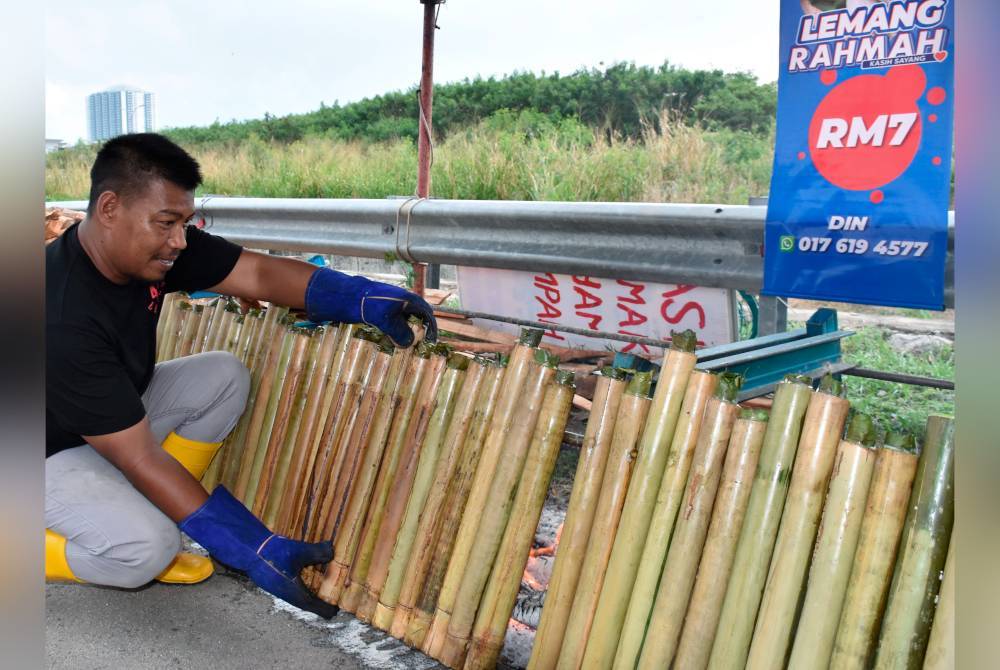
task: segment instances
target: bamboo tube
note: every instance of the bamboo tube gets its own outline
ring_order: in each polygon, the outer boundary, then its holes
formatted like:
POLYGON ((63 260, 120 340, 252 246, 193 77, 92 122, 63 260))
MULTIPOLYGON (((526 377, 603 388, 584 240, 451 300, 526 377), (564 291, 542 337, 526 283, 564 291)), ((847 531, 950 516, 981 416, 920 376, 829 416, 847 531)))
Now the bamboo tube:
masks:
POLYGON ((572 371, 559 371, 546 391, 542 408, 532 439, 511 509, 510 520, 506 527, 476 618, 465 666, 465 670, 488 670, 495 667, 504 641, 507 625, 516 599, 527 560, 557 457, 559 452, 575 389, 572 371))
POLYGON ((933 415, 928 417, 925 439, 900 546, 901 553, 894 572, 875 662, 875 669, 902 668, 921 668, 934 616, 935 604, 941 584, 940 575, 944 569, 954 518, 954 421, 949 417, 933 415))
POLYGON ((489 370, 485 360, 477 357, 467 369, 440 449, 440 453, 429 490, 420 515, 411 549, 404 568, 390 633, 400 639, 405 639, 408 624, 437 543, 440 525, 445 513, 443 506, 448 496, 449 484, 453 478, 463 453, 464 443, 472 423, 480 393, 489 370))
POLYGON ((954 536, 951 538, 938 601, 923 666, 924 670, 953 670, 955 666, 955 573, 956 569, 954 536))
MULTIPOLYGON (((444 440, 470 360, 463 355, 454 353, 449 356, 446 370, 437 391, 433 410, 420 451, 420 455, 403 518, 396 536, 387 574, 372 621, 375 627, 388 631, 392 624, 407 565, 416 536, 419 520, 434 480, 434 476, 444 440)), ((402 637, 405 629, 396 637, 402 637)))
POLYGON ((225 340, 221 348, 222 350, 235 355, 240 342, 243 326, 246 320, 245 315, 237 312, 226 334, 225 340))
POLYGON ((263 320, 259 309, 255 308, 250 308, 244 316, 243 326, 241 330, 239 339, 233 351, 234 355, 242 361, 245 365, 249 366, 249 361, 252 348, 256 335, 263 320))
POLYGON ((541 330, 524 328, 512 352, 501 383, 500 395, 482 448, 473 483, 471 487, 443 583, 439 595, 434 618, 425 643, 426 654, 439 658, 442 653, 458 591, 472 547, 497 465, 503 453, 514 418, 514 410, 522 393, 535 352, 543 334, 541 330))
POLYGON ((538 349, 535 353, 535 365, 530 369, 515 410, 504 449, 503 458, 498 461, 476 531, 475 538, 457 594, 440 660, 451 668, 462 667, 479 604, 511 513, 511 507, 534 431, 540 415, 547 387, 555 375, 558 358, 538 349))
POLYGON ((732 572, 723 603, 709 664, 710 668, 743 670, 746 663, 757 613, 765 584, 781 517, 804 416, 812 394, 808 378, 790 374, 776 388, 770 418, 761 451, 733 563, 737 568, 732 572))
MULTIPOLYGON (((157 321, 156 340, 158 344, 162 342, 166 328, 169 326, 170 315, 173 314, 173 302, 181 295, 177 292, 172 292, 165 295, 161 304, 157 321)), ((157 360, 159 360, 159 347, 157 350, 157 360)))
POLYGON ((202 353, 205 337, 212 320, 214 307, 214 303, 207 304, 199 305, 202 309, 201 317, 199 320, 197 329, 192 340, 190 354, 202 353))
POLYGON ((256 516, 262 517, 271 485, 284 443, 288 428, 293 419, 292 413, 306 362, 306 357, 312 338, 312 331, 293 326, 293 340, 283 381, 275 408, 273 421, 266 439, 262 435, 261 448, 264 454, 259 472, 259 477, 255 477, 257 484, 253 491, 248 491, 246 504, 256 516))
MULTIPOLYGON (((615 653, 615 645, 621 645, 625 656, 637 658, 642 644, 642 636, 652 607, 678 510, 683 496, 692 458, 701 429, 704 412, 717 384, 717 375, 695 370, 690 375, 659 488, 649 520, 639 522, 639 528, 645 535, 638 555, 632 550, 637 533, 633 532, 622 538, 624 550, 617 555, 634 560, 639 557, 634 580, 624 582, 622 577, 613 578, 610 563, 608 569, 609 581, 604 585, 610 599, 604 610, 605 616, 600 623, 618 631, 613 639, 608 633, 592 635, 595 650, 600 649, 606 657, 598 658, 592 656, 588 663, 611 666, 615 653), (623 587, 629 589, 631 594, 626 603, 624 612, 620 612, 620 591, 623 587)), ((595 619, 594 630, 600 630, 595 619)), ((601 599, 606 598, 602 590, 601 599)))
POLYGON ((255 425, 256 431, 249 434, 246 448, 247 456, 241 466, 240 481, 246 491, 242 500, 249 509, 253 503, 266 456, 267 446, 276 416, 281 397, 289 362, 296 339, 294 326, 287 326, 285 332, 272 381, 267 391, 267 402, 260 407, 262 416, 260 422, 255 425))
POLYGON ((230 299, 223 300, 223 308, 221 312, 216 311, 216 317, 209 332, 209 340, 204 350, 207 351, 214 351, 223 350, 227 336, 239 312, 239 308, 235 302, 230 299))
POLYGON ((818 390, 812 394, 804 421, 785 504, 748 657, 747 668, 765 670, 772 667, 776 661, 787 662, 798 607, 804 587, 834 460, 849 409, 849 402, 841 396, 843 386, 829 374, 822 379, 818 390))
POLYGON ((597 379, 591 412, 588 420, 559 544, 556 550, 554 567, 547 592, 529 663, 528 670, 550 670, 555 667, 580 574, 582 563, 581 559, 586 549, 603 478, 615 424, 615 420, 625 387, 625 373, 620 369, 604 367, 597 379))
POLYGON ((650 373, 636 373, 629 382, 620 404, 600 494, 586 551, 583 555, 579 577, 556 668, 563 670, 576 670, 581 667, 588 640, 625 500, 633 464, 636 458, 642 429, 651 402, 648 396, 650 373))
POLYGON ((363 526, 389 433, 393 414, 400 403, 400 386, 405 383, 401 379, 410 359, 411 349, 396 349, 392 355, 372 421, 372 427, 365 442, 357 475, 357 482, 351 492, 345 508, 343 519, 336 533, 333 558, 328 565, 318 594, 320 598, 332 604, 337 604, 347 580, 351 564, 354 558, 362 532, 363 526))
POLYGON ((179 311, 173 330, 174 333, 172 345, 166 352, 166 359, 177 359, 186 328, 191 316, 194 314, 193 305, 187 301, 180 301, 177 306, 179 311))
POLYGON ((885 446, 878 451, 862 524, 830 662, 830 670, 862 669, 867 667, 874 650, 911 491, 919 460, 912 451, 914 446, 912 436, 891 431, 887 436, 885 446))
POLYGON ((318 358, 322 332, 312 328, 302 330, 299 337, 305 340, 304 361, 299 383, 292 394, 288 424, 280 442, 271 479, 265 494, 265 500, 260 506, 261 511, 260 518, 268 528, 274 528, 277 516, 284 499, 285 485, 295 454, 299 432, 302 428, 303 417, 310 392, 314 392, 314 384, 318 382, 315 372, 319 362, 318 358))
POLYGON ((206 339, 202 346, 201 351, 205 352, 214 350, 213 346, 216 339, 218 331, 222 328, 223 317, 230 304, 230 299, 225 296, 219 296, 212 304, 211 316, 210 323, 206 332, 206 339))
POLYGON ((361 620, 371 622, 377 608, 383 587, 387 578, 395 539, 402 523, 406 505, 413 485, 420 454, 420 450, 434 407, 437 390, 442 380, 446 358, 445 351, 433 345, 433 351, 423 383, 416 395, 416 401, 406 429, 395 474, 379 525, 379 532, 373 549, 363 595, 356 613, 361 620))
POLYGON ((863 414, 855 414, 852 418, 845 438, 840 444, 814 551, 802 610, 797 627, 788 668, 798 670, 805 670, 827 664, 831 655, 856 548, 876 457, 874 448, 875 430, 871 419, 863 414))
POLYGON ((442 504, 435 530, 435 541, 429 552, 429 562, 422 572, 423 576, 404 638, 407 644, 416 648, 422 648, 431 625, 465 507, 465 503, 474 479, 486 434, 496 406, 504 370, 504 363, 487 361, 482 386, 461 452, 452 477, 448 480, 446 497, 442 504))
POLYGON ((340 607, 348 611, 357 612, 362 596, 366 592, 368 575, 388 501, 395 483, 409 425, 412 420, 417 395, 423 387, 425 378, 430 370, 431 347, 422 341, 415 348, 400 385, 398 406, 393 416, 383 455, 365 516, 359 543, 350 570, 350 586, 339 602, 340 607))
POLYGON ((632 648, 620 646, 614 658, 614 668, 635 668, 651 670, 669 666, 674 656, 705 540, 731 434, 740 410, 735 401, 742 382, 740 375, 724 373, 719 376, 719 383, 705 410, 703 424, 694 453, 685 494, 674 528, 655 601, 646 630, 650 631, 643 642, 640 634, 641 656, 632 654, 632 648))
POLYGON ((174 358, 179 358, 190 354, 196 332, 201 322, 204 309, 202 305, 194 304, 190 304, 190 312, 185 320, 183 329, 175 347, 174 358))
POLYGON ((759 409, 744 409, 735 424, 731 436, 725 463, 695 581, 673 665, 686 670, 703 670, 707 667, 728 581, 733 568, 733 560, 768 420, 768 411, 759 409))
POLYGON ((190 303, 183 299, 176 299, 171 305, 171 311, 164 329, 163 338, 160 344, 160 349, 158 355, 157 362, 160 362, 172 359, 180 331, 183 329, 183 325, 191 309, 190 303))
MULTIPOLYGON (((625 503, 594 620, 584 664, 588 667, 609 667, 614 657, 630 601, 636 597, 633 619, 641 619, 635 636, 627 634, 621 643, 628 648, 625 656, 638 657, 642 632, 656 587, 640 584, 637 594, 633 595, 640 564, 646 559, 643 555, 653 511, 669 461, 670 449, 689 378, 696 362, 695 350, 696 336, 692 330, 672 334, 672 345, 665 355, 640 443, 625 503)), ((671 475, 683 473, 683 477, 670 477, 667 487, 677 486, 676 498, 681 498, 691 452, 680 468, 671 468, 671 475)), ((662 555, 657 565, 662 565, 662 555)))

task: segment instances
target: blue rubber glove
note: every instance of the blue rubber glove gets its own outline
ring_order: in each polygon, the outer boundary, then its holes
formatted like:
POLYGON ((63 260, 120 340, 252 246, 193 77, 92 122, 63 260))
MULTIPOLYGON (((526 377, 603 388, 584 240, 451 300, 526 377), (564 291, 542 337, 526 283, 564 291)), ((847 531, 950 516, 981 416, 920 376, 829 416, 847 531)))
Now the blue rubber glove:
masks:
POLYGON ((216 487, 205 503, 179 524, 180 529, 209 551, 214 558, 231 567, 246 572, 257 586, 299 608, 330 620, 340 609, 319 599, 302 582, 299 573, 306 566, 330 562, 333 552, 331 542, 311 543, 299 542, 273 533, 221 485, 216 487))
POLYGON ((305 302, 308 318, 314 322, 333 321, 344 323, 364 323, 376 327, 391 338, 396 345, 404 348, 412 345, 414 336, 407 323, 408 316, 417 316, 425 323, 427 341, 437 341, 437 327, 432 308, 428 303, 414 293, 393 285, 373 281, 361 276, 352 276, 322 267, 312 275, 306 289, 305 302))

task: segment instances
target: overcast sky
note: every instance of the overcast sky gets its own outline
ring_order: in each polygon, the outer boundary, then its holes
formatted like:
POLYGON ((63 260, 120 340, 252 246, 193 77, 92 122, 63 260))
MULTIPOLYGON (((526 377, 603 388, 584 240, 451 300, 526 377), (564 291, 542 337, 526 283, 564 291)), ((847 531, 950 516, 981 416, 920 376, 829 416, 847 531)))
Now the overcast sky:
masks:
MULTIPOLYGON (((170 2, 115 0, 90 3, 50 0, 46 4, 46 136, 73 142, 86 136, 85 96, 123 83, 156 93, 158 127, 182 126, 310 111, 336 100, 343 103, 413 86, 419 81, 422 9, 419 0, 285 0, 281 2, 218 0, 174 0, 170 2)), ((435 81, 439 83, 520 71, 569 73, 579 68, 624 61, 656 66, 666 60, 684 67, 754 72, 762 81, 774 81, 777 73, 779 3, 738 0, 691 1, 667 0, 536 0, 532 2, 450 0, 441 7, 436 38, 435 81)))

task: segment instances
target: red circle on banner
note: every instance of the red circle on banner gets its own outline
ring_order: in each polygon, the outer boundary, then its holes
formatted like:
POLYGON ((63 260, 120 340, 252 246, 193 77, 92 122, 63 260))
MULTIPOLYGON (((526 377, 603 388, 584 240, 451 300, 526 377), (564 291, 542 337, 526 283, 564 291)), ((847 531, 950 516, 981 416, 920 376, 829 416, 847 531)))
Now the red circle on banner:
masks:
POLYGON ((805 157, 805 152, 801 151, 799 151, 797 155, 797 157, 799 160, 803 160, 805 157))
POLYGON ((917 104, 926 86, 926 78, 921 66, 903 66, 890 69, 885 75, 861 75, 845 80, 828 92, 815 111, 808 132, 809 149, 813 163, 822 176, 834 185, 849 190, 869 190, 885 185, 900 176, 910 165, 919 147, 922 127, 917 104))
POLYGON ((937 115, 935 114, 931 114, 928 116, 928 120, 933 123, 935 123, 938 119, 937 115))
POLYGON ((837 74, 836 70, 822 70, 820 73, 820 79, 822 83, 829 86, 833 84, 837 79, 837 74))
POLYGON ((942 160, 940 156, 934 156, 932 160, 933 165, 937 166, 941 165, 942 161, 942 160))
POLYGON ((945 100, 947 95, 943 87, 932 87, 927 94, 927 101, 933 105, 941 105, 945 100))
POLYGON ((880 190, 874 190, 870 195, 870 201, 875 204, 880 204, 884 199, 884 193, 880 190))

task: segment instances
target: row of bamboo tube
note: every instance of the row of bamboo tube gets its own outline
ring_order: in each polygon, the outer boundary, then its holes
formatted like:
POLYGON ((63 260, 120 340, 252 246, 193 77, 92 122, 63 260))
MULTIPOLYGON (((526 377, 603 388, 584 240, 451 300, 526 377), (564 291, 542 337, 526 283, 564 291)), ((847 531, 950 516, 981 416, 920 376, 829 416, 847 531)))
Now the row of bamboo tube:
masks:
POLYGON ((423 342, 410 349, 396 349, 371 328, 344 325, 298 327, 284 309, 253 310, 244 315, 227 298, 196 305, 182 296, 165 305, 159 336, 158 361, 210 350, 229 350, 251 370, 251 387, 246 410, 201 481, 208 489, 221 482, 275 532, 306 541, 333 540, 335 556, 325 569, 306 569, 302 579, 326 600, 456 668, 493 668, 497 662, 561 443, 575 390, 573 372, 558 369, 558 359, 538 347, 543 332, 526 328, 509 358, 474 358, 423 342))
POLYGON ((953 570, 945 568, 953 519, 953 420, 930 416, 920 457, 912 436, 891 431, 878 446, 874 422, 862 413, 851 414, 840 383, 827 375, 814 391, 808 378, 791 375, 777 386, 771 411, 742 409, 734 402, 741 379, 696 370, 692 344, 681 335, 666 354, 654 397, 648 398, 648 380, 637 374, 627 383, 621 371, 607 370, 598 381, 563 530, 528 670, 703 668, 953 668, 953 570))

